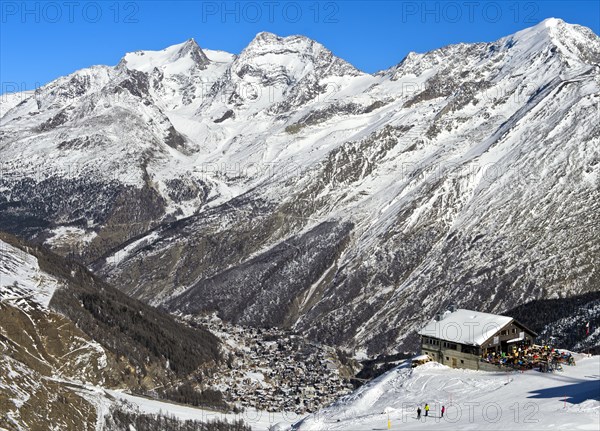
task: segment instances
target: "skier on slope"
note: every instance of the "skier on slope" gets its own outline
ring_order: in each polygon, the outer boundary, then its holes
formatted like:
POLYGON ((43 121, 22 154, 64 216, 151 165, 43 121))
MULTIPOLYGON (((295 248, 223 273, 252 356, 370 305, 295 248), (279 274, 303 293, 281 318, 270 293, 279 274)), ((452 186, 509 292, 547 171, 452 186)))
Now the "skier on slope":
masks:
POLYGON ((424 408, 425 410, 425 417, 429 416, 428 415, 428 413, 430 409, 429 405, 426 403, 424 408))
POLYGON ((421 409, 419 406, 417 409, 417 419, 420 419, 421 417, 421 409))
POLYGON ((442 406, 441 411, 441 417, 443 418, 445 411, 445 406, 442 406))

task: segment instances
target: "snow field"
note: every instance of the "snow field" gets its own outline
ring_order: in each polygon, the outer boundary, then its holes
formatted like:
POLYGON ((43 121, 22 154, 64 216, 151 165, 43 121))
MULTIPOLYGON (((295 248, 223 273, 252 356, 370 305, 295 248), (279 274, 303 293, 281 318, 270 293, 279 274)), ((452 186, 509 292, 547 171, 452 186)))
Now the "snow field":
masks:
POLYGON ((564 367, 564 371, 551 374, 529 371, 522 373, 490 372, 452 369, 434 362, 411 369, 406 363, 389 372, 327 408, 303 420, 294 426, 301 430, 362 430, 387 429, 388 417, 393 430, 440 428, 448 430, 461 429, 471 430, 488 429, 560 429, 597 430, 600 426, 600 357, 578 355, 577 366, 564 367), (416 418, 417 405, 424 409, 425 402, 431 406, 429 417, 416 418), (446 406, 446 415, 440 418, 441 405, 446 406))

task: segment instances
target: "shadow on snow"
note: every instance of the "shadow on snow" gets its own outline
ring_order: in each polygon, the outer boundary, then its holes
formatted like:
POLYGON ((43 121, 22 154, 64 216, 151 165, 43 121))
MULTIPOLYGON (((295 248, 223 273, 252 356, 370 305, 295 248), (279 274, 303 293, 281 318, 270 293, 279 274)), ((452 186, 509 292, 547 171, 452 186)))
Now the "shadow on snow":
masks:
POLYGON ((560 398, 560 401, 566 401, 573 404, 577 404, 589 399, 600 400, 600 380, 589 380, 567 385, 554 387, 531 391, 532 395, 527 398, 560 398))

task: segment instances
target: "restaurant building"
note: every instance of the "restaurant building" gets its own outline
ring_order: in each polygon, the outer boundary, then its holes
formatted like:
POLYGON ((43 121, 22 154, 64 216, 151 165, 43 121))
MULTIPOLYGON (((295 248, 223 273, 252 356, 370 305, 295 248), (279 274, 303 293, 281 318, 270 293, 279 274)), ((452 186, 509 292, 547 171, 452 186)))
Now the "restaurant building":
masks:
POLYGON ((453 368, 464 368, 478 370, 484 370, 495 369, 490 365, 480 360, 489 356, 509 356, 518 349, 532 345, 537 334, 526 327, 511 317, 480 312, 471 310, 452 308, 444 313, 439 314, 417 333, 421 336, 421 351, 433 360, 453 368))

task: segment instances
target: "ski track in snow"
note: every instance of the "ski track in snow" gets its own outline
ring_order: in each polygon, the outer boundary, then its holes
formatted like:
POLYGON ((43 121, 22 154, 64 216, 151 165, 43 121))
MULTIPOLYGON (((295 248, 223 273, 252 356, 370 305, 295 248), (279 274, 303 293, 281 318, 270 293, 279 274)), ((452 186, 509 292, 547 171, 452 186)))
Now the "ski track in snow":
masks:
POLYGON ((392 430, 420 429, 467 430, 506 430, 513 429, 534 430, 547 429, 598 430, 600 423, 600 356, 577 355, 577 366, 564 366, 564 371, 551 374, 534 371, 518 372, 490 372, 453 369, 434 362, 411 369, 407 363, 383 375, 314 415, 309 416, 295 425, 300 430, 386 430, 389 416, 392 430), (431 406, 430 417, 416 421, 416 405, 424 406, 426 402, 431 406), (446 406, 447 411, 445 419, 439 417, 442 404, 446 406))

